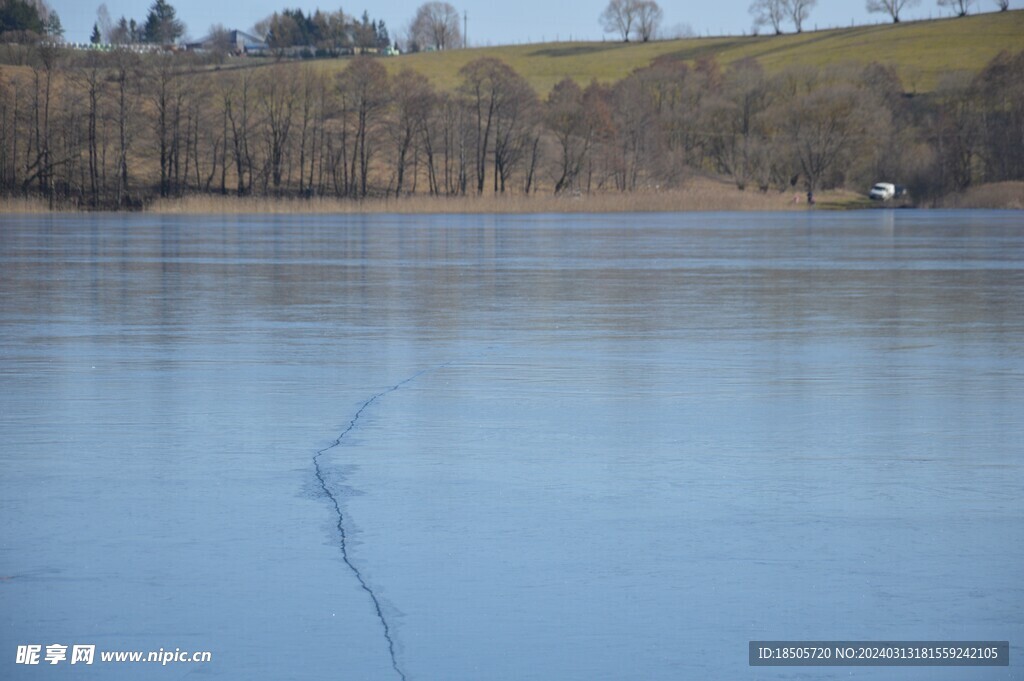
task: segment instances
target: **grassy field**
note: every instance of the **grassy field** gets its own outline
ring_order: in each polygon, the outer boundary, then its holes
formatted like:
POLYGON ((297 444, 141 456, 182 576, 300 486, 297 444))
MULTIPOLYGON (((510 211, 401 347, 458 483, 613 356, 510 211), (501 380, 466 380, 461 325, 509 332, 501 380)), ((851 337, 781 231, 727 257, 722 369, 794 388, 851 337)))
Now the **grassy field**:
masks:
MULTIPOLYGON (((702 57, 714 57, 723 67, 745 58, 754 58, 771 74, 792 66, 816 67, 839 64, 864 64, 876 62, 895 66, 907 93, 927 93, 934 89, 944 74, 960 71, 976 73, 1001 51, 1024 51, 1024 9, 1005 12, 991 12, 967 17, 853 27, 773 36, 738 36, 680 39, 646 43, 596 42, 564 42, 490 47, 403 55, 382 60, 392 75, 407 67, 425 74, 442 90, 453 91, 461 81, 457 71, 470 61, 484 56, 503 60, 523 75, 543 98, 559 80, 569 76, 584 86, 594 80, 611 84, 658 59, 680 60, 691 64, 702 57)), ((333 75, 345 69, 351 58, 290 62, 294 67, 307 66, 333 75)), ((236 59, 216 68, 224 72, 265 67, 276 62, 271 59, 236 59)), ((7 65, 0 68, 0 78, 28 71, 28 67, 7 65)))
MULTIPOLYGON (((526 77, 540 95, 546 95, 555 83, 568 75, 583 85, 594 79, 611 84, 657 58, 691 61, 712 55, 724 66, 748 57, 757 59, 771 74, 791 65, 818 66, 848 62, 864 64, 877 62, 895 65, 907 92, 922 93, 932 90, 944 73, 961 70, 976 72, 1002 50, 1024 51, 1024 9, 1000 13, 988 13, 962 18, 866 26, 773 36, 700 38, 652 42, 646 44, 610 42, 571 42, 481 48, 405 55, 386 60, 392 74, 407 66, 430 76, 437 88, 452 90, 459 83, 458 70, 469 61, 483 56, 500 58, 526 77)), ((317 67, 332 72, 343 69, 348 60, 316 61, 317 67)))

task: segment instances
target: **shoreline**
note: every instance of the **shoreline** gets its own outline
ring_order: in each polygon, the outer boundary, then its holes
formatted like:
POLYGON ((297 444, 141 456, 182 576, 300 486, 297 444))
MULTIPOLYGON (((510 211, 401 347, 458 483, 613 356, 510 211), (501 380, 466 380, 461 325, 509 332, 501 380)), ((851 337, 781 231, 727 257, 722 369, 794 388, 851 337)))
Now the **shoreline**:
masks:
MULTIPOLYGON (((743 191, 717 183, 703 182, 682 189, 666 191, 608 192, 557 196, 549 194, 520 195, 442 196, 421 195, 367 199, 272 197, 242 197, 227 195, 197 195, 155 200, 136 211, 110 211, 63 207, 49 208, 47 201, 30 198, 0 198, 0 213, 48 213, 137 212, 160 215, 237 214, 500 214, 694 212, 730 211, 747 212, 808 210, 804 192, 743 191)), ((820 194, 813 208, 821 210, 842 210, 871 207, 872 203, 862 196, 846 191, 827 191, 820 194)))
MULTIPOLYGON (((906 201, 873 202, 862 194, 846 190, 830 190, 819 193, 813 206, 808 206, 803 192, 771 190, 765 194, 756 189, 743 191, 716 181, 698 180, 681 189, 658 191, 614 192, 568 195, 537 194, 531 195, 436 196, 420 195, 367 199, 272 197, 240 197, 228 195, 196 195, 156 200, 135 211, 90 210, 72 206, 51 208, 45 200, 28 197, 0 197, 0 214, 135 212, 162 215, 243 214, 563 214, 702 212, 769 212, 819 210, 830 211, 919 208, 906 201)), ((1005 182, 974 187, 963 193, 944 197, 933 208, 1024 210, 1024 182, 1005 182)))

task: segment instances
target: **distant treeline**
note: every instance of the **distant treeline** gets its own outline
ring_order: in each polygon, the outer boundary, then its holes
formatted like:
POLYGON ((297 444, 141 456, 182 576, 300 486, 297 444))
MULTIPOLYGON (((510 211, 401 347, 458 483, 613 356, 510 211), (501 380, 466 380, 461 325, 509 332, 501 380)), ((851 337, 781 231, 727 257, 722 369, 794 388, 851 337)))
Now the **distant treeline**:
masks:
POLYGON ((378 58, 356 56, 336 78, 313 66, 291 63, 217 71, 183 54, 138 55, 127 51, 77 54, 37 45, 21 68, 0 68, 0 194, 41 197, 60 204, 89 208, 133 208, 154 198, 199 194, 348 197, 501 193, 629 191, 677 187, 695 173, 724 175, 745 191, 814 191, 843 186, 862 191, 878 180, 906 185, 915 202, 927 202, 978 183, 1024 179, 1024 53, 1000 55, 977 75, 951 75, 931 94, 909 97, 891 67, 796 69, 769 76, 752 60, 721 68, 714 60, 657 62, 612 85, 563 80, 542 98, 507 64, 492 58, 477 59, 460 70, 461 84, 455 92, 438 92, 425 75, 407 69, 392 77, 378 58))
POLYGON ((301 9, 286 10, 276 13, 256 25, 256 32, 266 37, 267 46, 277 54, 282 54, 290 48, 314 49, 316 55, 336 56, 356 48, 366 49, 371 48, 384 49, 392 46, 388 31, 383 20, 373 21, 365 10, 360 21, 349 17, 339 10, 334 12, 322 12, 318 10, 314 13, 304 14, 301 9))

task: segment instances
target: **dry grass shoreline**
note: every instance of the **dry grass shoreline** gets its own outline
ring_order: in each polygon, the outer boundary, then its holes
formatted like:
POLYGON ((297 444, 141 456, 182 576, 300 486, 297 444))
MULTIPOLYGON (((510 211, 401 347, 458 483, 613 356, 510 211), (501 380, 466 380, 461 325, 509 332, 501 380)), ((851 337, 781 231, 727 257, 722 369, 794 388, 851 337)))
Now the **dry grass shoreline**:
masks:
POLYGON ((986 184, 970 188, 962 193, 949 196, 944 198, 940 205, 945 208, 974 209, 1007 209, 1024 210, 1024 181, 1010 181, 986 184))
MULTIPOLYGON (((495 195, 446 197, 426 196, 375 198, 360 200, 329 198, 242 197, 214 195, 195 195, 169 199, 158 199, 145 207, 144 212, 167 215, 218 214, 358 214, 381 213, 404 214, 510 214, 577 213, 705 212, 714 211, 780 211, 806 208, 805 196, 799 192, 778 192, 740 191, 730 185, 708 180, 700 180, 676 190, 625 193, 615 192, 555 196, 550 194, 522 195, 495 195)), ((75 211, 58 208, 52 212, 46 202, 29 198, 0 199, 0 213, 38 213, 75 211)), ((844 209, 858 206, 865 199, 851 192, 829 191, 818 196, 818 207, 844 209)))
POLYGON ((358 201, 330 198, 300 199, 257 197, 249 198, 199 196, 157 201, 147 208, 147 212, 162 214, 243 213, 329 213, 352 214, 376 213, 411 214, 517 214, 540 213, 623 213, 713 211, 757 211, 788 210, 805 206, 802 194, 800 206, 794 205, 793 195, 780 195, 776 192, 766 193, 732 191, 728 197, 716 193, 685 191, 619 194, 612 193, 566 196, 493 196, 440 197, 422 196, 394 198, 374 198, 358 201))
MULTIPOLYGON (((741 191, 730 185, 701 178, 681 189, 630 193, 608 192, 577 195, 492 195, 456 197, 413 196, 358 200, 331 198, 242 197, 214 195, 195 195, 171 199, 159 199, 145 207, 144 212, 163 215, 250 214, 507 214, 689 212, 739 212, 807 210, 805 196, 800 192, 777 192, 741 191)), ((999 209, 1024 209, 1024 182, 1007 182, 975 187, 962 194, 948 196, 937 204, 942 208, 999 209)), ((860 194, 845 190, 831 190, 817 195, 816 210, 845 210, 880 207, 860 194)), ((19 198, 0 198, 0 213, 15 214, 63 212, 87 212, 67 207, 51 208, 43 199, 19 198)))

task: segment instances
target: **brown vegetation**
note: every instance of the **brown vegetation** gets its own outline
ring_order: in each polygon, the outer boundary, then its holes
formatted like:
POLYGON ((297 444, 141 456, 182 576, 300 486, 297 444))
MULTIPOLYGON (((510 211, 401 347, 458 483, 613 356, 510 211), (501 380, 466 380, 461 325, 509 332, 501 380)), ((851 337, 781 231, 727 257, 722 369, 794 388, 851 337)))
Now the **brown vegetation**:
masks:
POLYGON ((0 197, 0 213, 11 213, 15 214, 36 213, 48 213, 58 207, 52 207, 44 200, 34 197, 0 197))
MULTIPOLYGON (((336 198, 316 198, 312 199, 191 195, 180 198, 154 201, 146 210, 163 214, 280 213, 331 213, 354 214, 369 213, 424 214, 579 213, 623 213, 698 211, 769 211, 798 210, 807 208, 803 194, 743 192, 728 184, 710 179, 697 178, 674 190, 589 194, 576 193, 550 194, 486 194, 482 196, 436 196, 422 195, 397 199, 392 196, 355 201, 336 198)), ((822 195, 822 205, 841 207, 856 201, 858 196, 848 192, 832 191, 822 195)), ((0 213, 6 205, 0 200, 0 213)))
POLYGON ((1003 209, 1024 210, 1024 182, 1020 181, 985 184, 979 185, 968 189, 964 192, 955 194, 945 198, 941 203, 942 207, 955 208, 992 209, 1003 209))
POLYGON ((357 57, 334 79, 313 68, 278 65, 255 70, 209 71, 182 55, 129 53, 71 55, 39 46, 27 68, 0 73, 0 195, 42 198, 50 204, 96 209, 140 208, 153 200, 205 195, 359 201, 355 210, 365 210, 369 198, 395 209, 385 198, 495 196, 610 195, 593 205, 639 204, 682 205, 689 177, 726 177, 737 189, 723 208, 778 203, 778 197, 846 187, 865 188, 883 179, 907 185, 915 202, 929 203, 981 183, 1024 179, 1024 55, 1001 54, 979 75, 950 77, 933 96, 909 98, 892 68, 877 64, 864 68, 791 69, 769 77, 755 61, 741 61, 724 70, 712 59, 657 62, 610 86, 594 82, 584 88, 565 78, 541 101, 517 71, 493 57, 474 60, 460 71, 461 85, 455 93, 438 92, 423 75, 408 70, 392 77, 374 57, 357 57))

